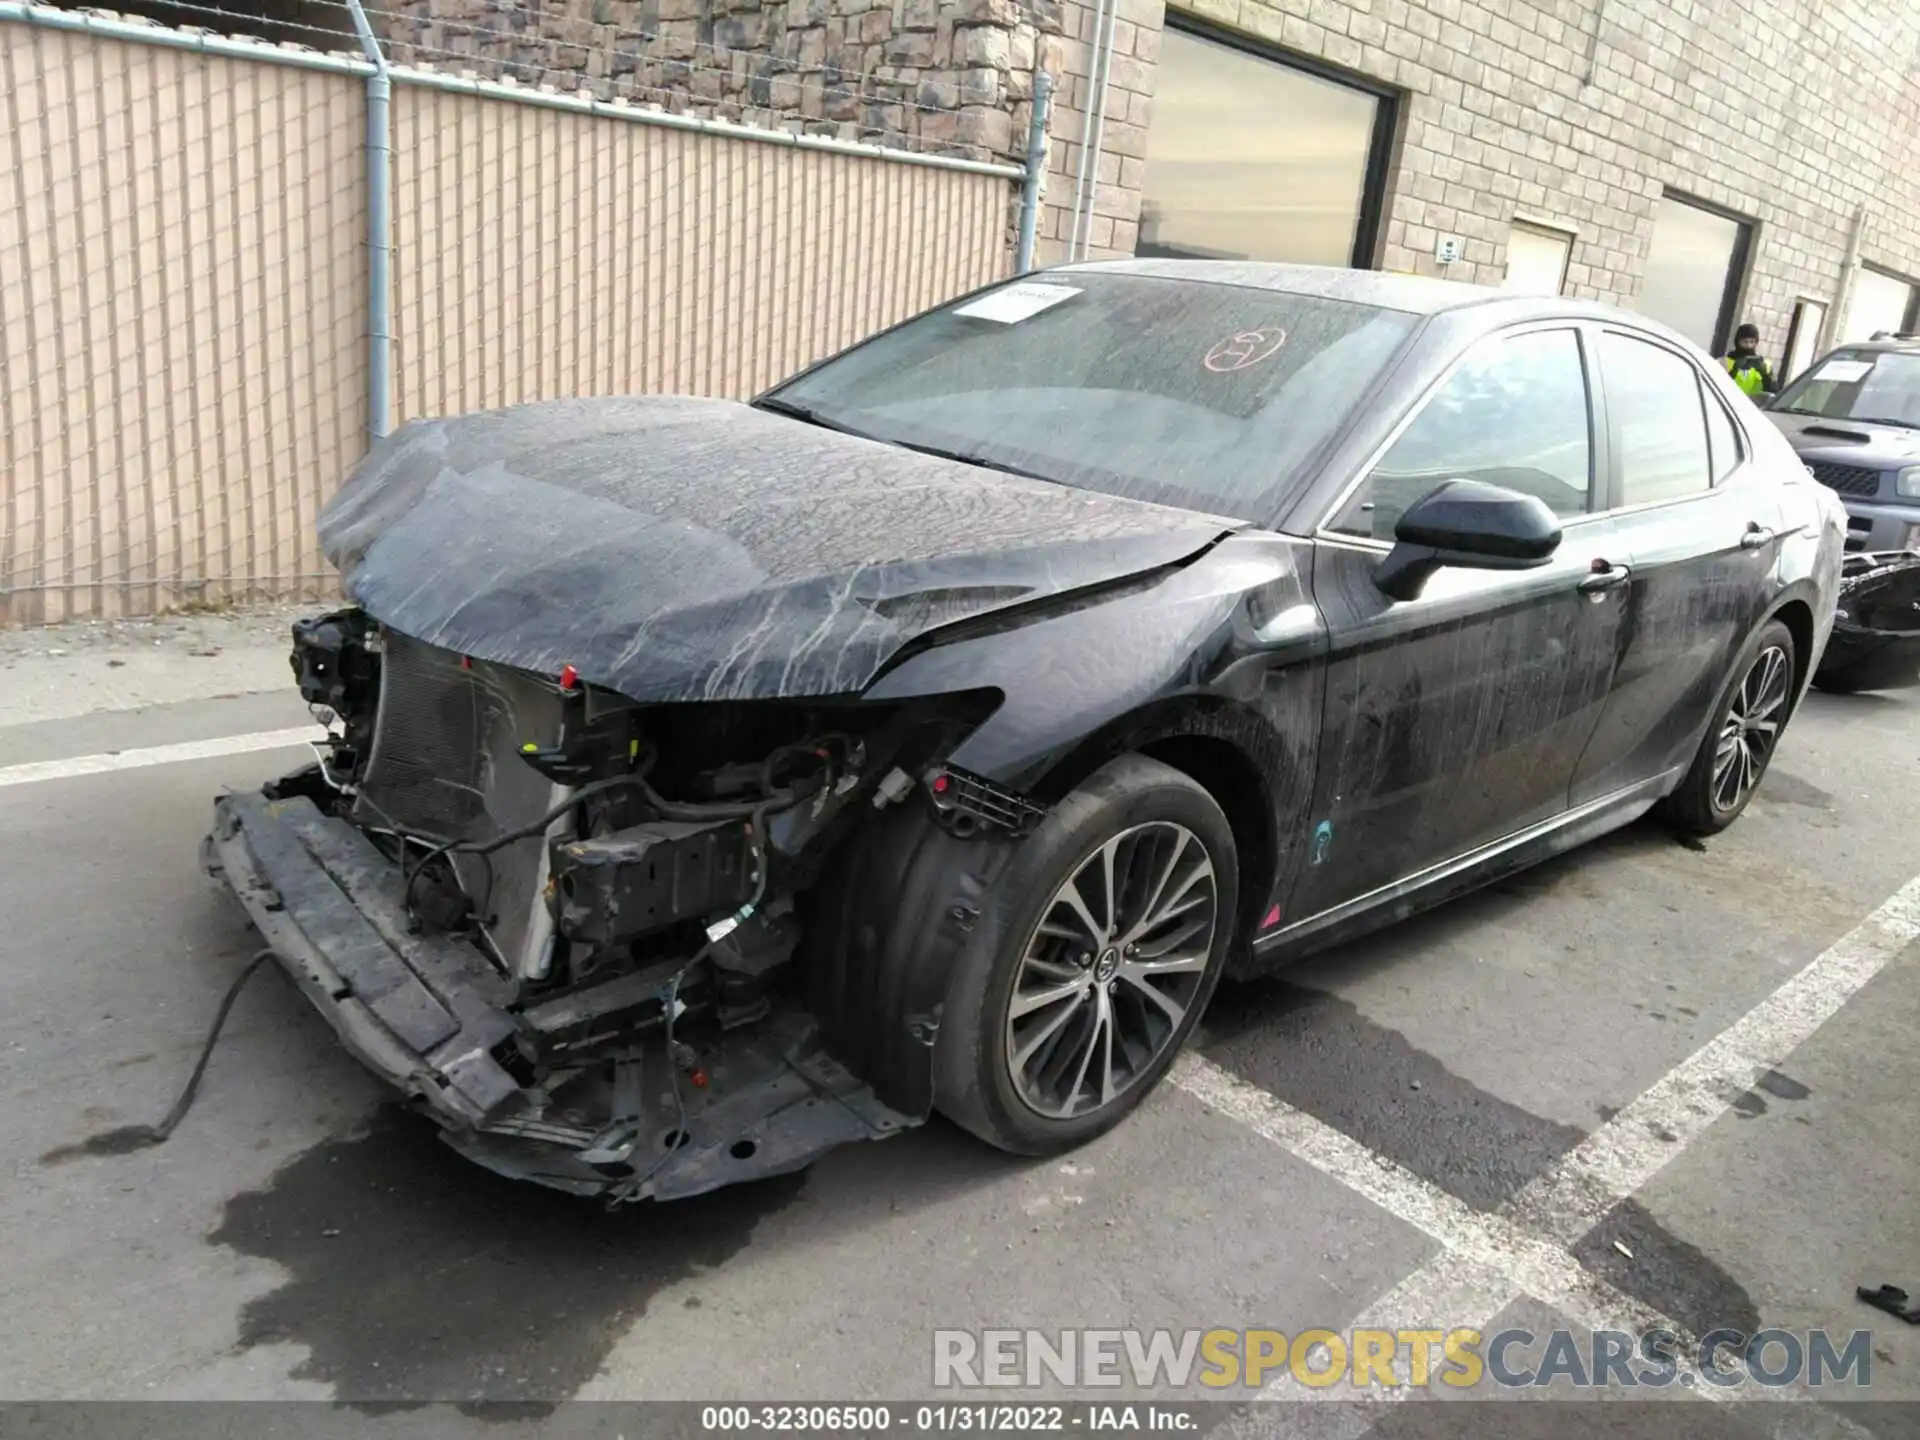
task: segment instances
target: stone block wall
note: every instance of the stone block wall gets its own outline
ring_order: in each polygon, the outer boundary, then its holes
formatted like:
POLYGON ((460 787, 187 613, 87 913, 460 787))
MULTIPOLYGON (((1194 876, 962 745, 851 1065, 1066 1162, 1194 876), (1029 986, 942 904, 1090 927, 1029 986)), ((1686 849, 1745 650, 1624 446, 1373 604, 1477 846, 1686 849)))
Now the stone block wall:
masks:
POLYGON ((1044 42, 1060 29, 1059 0, 551 0, 526 6, 494 0, 393 0, 381 23, 394 62, 470 69, 487 76, 575 89, 701 115, 967 158, 1021 163, 1026 149, 1034 69, 1044 42))

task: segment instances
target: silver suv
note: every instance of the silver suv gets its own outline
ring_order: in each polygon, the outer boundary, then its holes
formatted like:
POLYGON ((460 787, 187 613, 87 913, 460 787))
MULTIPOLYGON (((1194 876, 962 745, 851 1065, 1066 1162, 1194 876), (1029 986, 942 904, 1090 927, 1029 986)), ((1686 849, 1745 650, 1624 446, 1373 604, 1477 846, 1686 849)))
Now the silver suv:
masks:
POLYGON ((1777 395, 1757 397, 1817 479, 1838 493, 1849 515, 1848 552, 1920 550, 1920 339, 1901 338, 1846 345, 1826 355, 1777 395))

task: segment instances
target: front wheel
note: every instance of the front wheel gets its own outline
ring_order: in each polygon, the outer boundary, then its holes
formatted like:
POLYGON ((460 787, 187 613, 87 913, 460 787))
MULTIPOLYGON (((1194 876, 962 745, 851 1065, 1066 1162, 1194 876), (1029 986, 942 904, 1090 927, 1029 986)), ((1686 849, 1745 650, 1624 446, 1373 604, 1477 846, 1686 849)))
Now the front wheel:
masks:
POLYGON ((1186 775, 1143 756, 1127 756, 1110 763, 1060 804, 1020 847, 992 897, 993 922, 962 958, 950 987, 935 1057, 937 1104, 948 1117, 1002 1150, 1050 1155, 1080 1144, 1118 1124, 1162 1078, 1195 1026, 1223 967, 1238 910, 1237 857, 1231 826, 1210 793, 1186 775))
POLYGON ((1772 758, 1791 711, 1795 666, 1795 644, 1791 631, 1778 620, 1764 625, 1743 649, 1735 668, 1736 680, 1721 703, 1685 778, 1664 803, 1665 815, 1682 830, 1697 835, 1717 834, 1733 822, 1749 803, 1772 758))

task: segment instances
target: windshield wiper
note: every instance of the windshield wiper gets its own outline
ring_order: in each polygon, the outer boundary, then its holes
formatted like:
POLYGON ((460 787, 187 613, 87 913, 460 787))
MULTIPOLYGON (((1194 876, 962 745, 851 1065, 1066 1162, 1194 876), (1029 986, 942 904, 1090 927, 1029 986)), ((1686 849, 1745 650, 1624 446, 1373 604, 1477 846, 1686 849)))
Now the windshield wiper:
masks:
POLYGON ((1849 417, 1857 424, 1883 425, 1897 428, 1920 429, 1920 423, 1910 420, 1885 417, 1849 417))
POLYGON ((866 438, 874 438, 854 428, 826 417, 813 408, 775 397, 764 397, 751 403, 753 407, 799 420, 803 422, 834 431, 866 438))
POLYGON ((967 452, 950 450, 891 437, 873 437, 928 456, 971 465, 997 472, 1054 483, 1063 483, 1050 476, 967 452))
POLYGON ((950 450, 865 431, 826 417, 812 408, 774 397, 766 397, 754 403, 754 407, 800 420, 806 423, 878 443, 891 445, 929 456, 972 465, 998 472, 1055 483, 1061 483, 1048 476, 969 453, 950 450))

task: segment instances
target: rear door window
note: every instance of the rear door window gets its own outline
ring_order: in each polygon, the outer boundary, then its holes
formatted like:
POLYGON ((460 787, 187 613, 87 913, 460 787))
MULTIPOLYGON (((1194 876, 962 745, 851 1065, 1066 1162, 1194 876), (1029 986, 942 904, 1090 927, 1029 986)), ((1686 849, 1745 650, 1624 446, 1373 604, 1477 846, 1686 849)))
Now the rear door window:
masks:
POLYGON ((1737 430, 1724 406, 1702 382, 1702 391, 1708 430, 1712 481, 1716 485, 1726 478, 1744 460, 1744 449, 1737 430))
POLYGON ((1598 347, 1621 487, 1620 506, 1627 507, 1668 501, 1706 492, 1712 485, 1714 469, 1708 438, 1704 395, 1696 367, 1674 351, 1614 331, 1602 334, 1598 347))

